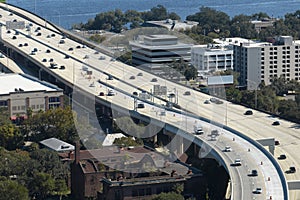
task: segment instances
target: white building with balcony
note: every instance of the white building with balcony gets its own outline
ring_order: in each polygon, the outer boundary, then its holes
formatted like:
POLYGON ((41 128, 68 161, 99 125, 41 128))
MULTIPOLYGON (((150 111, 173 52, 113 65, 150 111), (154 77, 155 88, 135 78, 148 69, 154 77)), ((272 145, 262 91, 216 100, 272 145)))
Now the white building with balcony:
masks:
POLYGON ((209 44, 207 45, 201 45, 193 46, 191 50, 191 62, 197 69, 200 73, 203 72, 210 72, 221 71, 229 69, 233 69, 233 51, 232 46, 228 45, 227 46, 219 44, 209 44))

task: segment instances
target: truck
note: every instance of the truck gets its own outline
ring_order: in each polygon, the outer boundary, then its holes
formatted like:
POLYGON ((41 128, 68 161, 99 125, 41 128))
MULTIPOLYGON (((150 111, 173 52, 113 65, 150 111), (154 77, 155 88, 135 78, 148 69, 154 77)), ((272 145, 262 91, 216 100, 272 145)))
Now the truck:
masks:
POLYGON ((201 126, 199 125, 195 125, 194 127, 194 131, 196 135, 199 135, 204 134, 204 131, 203 131, 201 126))

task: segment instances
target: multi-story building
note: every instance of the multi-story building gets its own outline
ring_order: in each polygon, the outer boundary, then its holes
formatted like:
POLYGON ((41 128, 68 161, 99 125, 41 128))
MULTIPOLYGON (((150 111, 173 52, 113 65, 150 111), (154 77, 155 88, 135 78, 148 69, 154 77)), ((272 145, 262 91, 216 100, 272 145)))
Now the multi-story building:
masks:
POLYGON ((194 46, 192 47, 191 52, 191 62, 197 69, 200 73, 203 72, 212 72, 225 70, 229 69, 233 69, 233 51, 232 46, 228 45, 227 46, 219 44, 207 44, 209 45, 194 46))
POLYGON ((132 60, 133 64, 142 68, 146 70, 151 71, 157 73, 161 72, 161 68, 168 64, 181 59, 185 61, 190 61, 191 44, 182 43, 178 41, 178 37, 171 35, 144 35, 139 37, 137 40, 131 41, 129 43, 132 49, 132 60))
POLYGON ((63 106, 63 90, 51 84, 37 79, 28 75, 22 74, 0 74, 0 107, 7 108, 11 120, 16 120, 17 117, 26 118, 28 110, 30 108, 33 113, 41 110, 45 110, 58 107, 63 106))
POLYGON ((176 183, 183 185, 183 194, 191 194, 198 199, 205 196, 205 184, 207 184, 202 174, 199 170, 190 167, 179 162, 169 162, 167 158, 153 151, 148 148, 140 147, 120 148, 115 146, 104 147, 100 149, 84 150, 79 150, 78 144, 75 148, 75 153, 63 154, 59 155, 66 160, 74 161, 71 165, 71 191, 73 199, 96 198, 99 200, 106 200, 113 199, 117 200, 142 199, 151 199, 156 194, 163 192, 170 192, 176 183))
POLYGON ((257 89, 258 85, 263 81, 268 86, 272 81, 272 79, 282 76, 287 80, 294 80, 299 81, 300 77, 300 41, 293 41, 293 38, 290 36, 281 36, 276 38, 270 42, 255 42, 251 41, 247 42, 240 42, 234 43, 234 70, 240 73, 239 82, 241 86, 247 86, 247 89, 257 89))

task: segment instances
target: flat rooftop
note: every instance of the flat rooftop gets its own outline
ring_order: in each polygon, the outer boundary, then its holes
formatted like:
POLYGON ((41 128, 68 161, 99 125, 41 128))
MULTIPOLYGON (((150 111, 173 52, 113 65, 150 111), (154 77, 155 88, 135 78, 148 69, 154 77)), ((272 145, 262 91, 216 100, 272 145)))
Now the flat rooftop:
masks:
POLYGON ((39 80, 34 77, 28 75, 22 74, 0 74, 0 94, 2 95, 17 92, 21 90, 22 92, 37 91, 60 91, 61 89, 49 83, 42 81, 39 80))

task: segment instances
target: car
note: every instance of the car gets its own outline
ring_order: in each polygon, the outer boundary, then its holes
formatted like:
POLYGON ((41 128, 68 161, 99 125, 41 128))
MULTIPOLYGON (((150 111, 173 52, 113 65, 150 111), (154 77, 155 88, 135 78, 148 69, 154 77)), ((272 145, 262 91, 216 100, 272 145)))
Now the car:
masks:
POLYGON ((252 110, 248 110, 243 114, 246 115, 252 115, 253 113, 253 111, 252 110))
POLYGON ((280 160, 286 159, 286 155, 285 154, 281 154, 278 158, 280 160))
POLYGON ((295 173, 296 172, 296 168, 293 166, 292 166, 284 173, 290 174, 291 173, 295 173))
POLYGON ((280 143, 277 139, 275 142, 275 145, 280 145, 280 143))
POLYGON ((31 23, 27 24, 32 27, 34 25, 31 23))
POLYGON ((94 82, 90 84, 89 87, 95 87, 95 86, 94 82))
POLYGON ((252 170, 250 174, 248 175, 251 176, 258 176, 258 171, 256 170, 252 170))
POLYGON ((82 45, 82 48, 86 48, 86 45, 82 45))
POLYGON ((183 94, 186 95, 191 95, 191 92, 189 91, 187 91, 183 94))
POLYGON ((212 130, 211 133, 211 135, 219 136, 220 135, 218 131, 219 130, 212 130))
POLYGON ((136 75, 139 76, 143 76, 143 74, 144 73, 140 72, 136 75))
POLYGON ((279 121, 275 121, 271 124, 274 126, 276 126, 280 125, 280 122, 279 121))
POLYGON ((87 55, 85 55, 83 59, 88 59, 90 57, 87 55))
POLYGON ((43 62, 47 62, 47 59, 45 58, 41 61, 43 62))
POLYGON ((135 79, 135 76, 130 76, 129 79, 131 79, 131 80, 135 79))
POLYGON ((55 34, 53 33, 52 32, 51 37, 55 37, 55 34))
POLYGON ((100 92, 99 95, 100 96, 105 96, 104 92, 100 92))
POLYGON ((137 108, 145 108, 145 107, 144 103, 138 103, 137 106, 137 108))
POLYGON ((175 94, 174 93, 170 93, 168 96, 168 98, 174 98, 175 96, 175 94))
POLYGON ((67 50, 72 51, 73 51, 73 48, 71 47, 67 50))
POLYGON ((23 44, 20 43, 18 46, 19 47, 23 47, 23 44))
POLYGON ((108 80, 113 80, 113 76, 112 75, 108 75, 107 81, 108 80))
POLYGON ((88 67, 86 66, 82 66, 82 70, 84 71, 88 71, 88 67))
POLYGON ((47 48, 46 53, 51 53, 50 49, 48 49, 47 48))
POLYGON ((115 94, 113 90, 109 90, 107 96, 114 96, 115 94))
POLYGON ((38 50, 39 49, 35 48, 34 47, 33 52, 37 52, 38 50))
POLYGON ((51 38, 50 34, 49 36, 48 34, 46 38, 51 38))
POLYGON ((241 164, 241 159, 235 159, 234 164, 232 165, 237 166, 241 166, 242 162, 241 164))
POLYGON ((99 51, 95 51, 94 54, 99 54, 99 51))
POLYGON ((214 103, 218 100, 216 98, 210 98, 210 102, 214 103))
POLYGON ((29 54, 31 55, 35 55, 37 54, 33 51, 29 54))
POLYGON ((13 13, 9 13, 9 16, 13 16, 13 13))
POLYGON ((14 19, 13 22, 17 22, 17 19, 14 19))
POLYGON ((7 30, 7 33, 10 34, 12 32, 9 30, 7 30))
POLYGON ((71 57, 69 55, 64 55, 66 56, 63 58, 68 59, 71 57))
POLYGON ((138 96, 138 92, 133 92, 133 95, 138 96))
POLYGON ((13 39, 17 39, 17 37, 15 35, 11 38, 13 39))
POLYGON ((210 104, 210 101, 209 100, 205 100, 204 103, 205 104, 210 104))
POLYGON ((51 58, 50 57, 49 62, 53 62, 54 60, 55 59, 51 58))
POLYGON ((224 152, 231 152, 232 150, 233 149, 229 146, 225 146, 224 152))
POLYGON ((117 60, 115 58, 111 58, 110 62, 111 61, 113 62, 117 60))
POLYGON ((204 131, 203 131, 201 126, 199 125, 195 125, 194 128, 194 132, 197 136, 198 135, 204 134, 204 131))
POLYGON ((37 27, 36 30, 41 30, 41 27, 37 27))
POLYGON ((15 35, 19 35, 19 32, 17 31, 15 31, 15 35))
POLYGON ((64 34, 61 39, 66 39, 66 36, 64 34))
POLYGON ((157 78, 152 78, 151 82, 157 82, 157 78))
POLYGON ((64 44, 66 42, 64 40, 60 40, 59 43, 60 44, 64 44))
POLYGON ((41 36, 41 33, 39 32, 35 35, 37 36, 41 36))
POLYGON ((63 65, 61 65, 59 69, 63 70, 64 68, 65 70, 65 66, 63 65))
POLYGON ((78 49, 80 49, 82 47, 79 45, 75 47, 78 49))
POLYGON ((24 46, 28 46, 28 43, 24 43, 24 46))
POLYGON ((217 99, 215 103, 218 104, 223 104, 223 101, 222 101, 218 99, 217 99))
POLYGON ((100 55, 99 60, 105 60, 106 59, 105 56, 101 56, 100 55))
POLYGON ((262 192, 262 188, 257 188, 252 192, 255 194, 261 194, 262 192))

